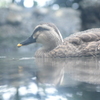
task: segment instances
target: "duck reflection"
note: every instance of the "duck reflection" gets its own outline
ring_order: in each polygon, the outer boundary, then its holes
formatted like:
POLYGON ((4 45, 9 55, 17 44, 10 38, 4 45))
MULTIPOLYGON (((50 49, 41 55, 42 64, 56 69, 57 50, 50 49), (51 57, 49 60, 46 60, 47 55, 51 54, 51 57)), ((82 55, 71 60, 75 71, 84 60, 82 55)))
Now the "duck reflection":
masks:
POLYGON ((1 97, 0 100, 26 100, 30 99, 45 100, 75 100, 75 96, 77 100, 83 100, 82 98, 85 96, 89 97, 90 96, 91 98, 87 100, 91 100, 92 96, 94 96, 94 95, 100 99, 100 58, 92 57, 93 58, 86 57, 80 58, 40 58, 24 60, 12 61, 12 63, 2 64, 1 65, 3 66, 0 73, 0 93, 1 97), (12 99, 10 98, 15 98, 16 95, 16 99, 12 99), (82 99, 77 99, 80 98, 82 99))
POLYGON ((64 59, 46 58, 43 59, 39 58, 35 59, 35 61, 37 65, 39 70, 37 74, 38 78, 38 81, 41 83, 46 83, 58 85, 72 86, 77 85, 83 82, 85 83, 92 84, 98 84, 99 86, 100 82, 100 59, 98 58, 88 58, 84 57, 86 58, 74 58, 76 59, 70 58, 66 58, 68 59, 62 58, 64 59))
POLYGON ((39 58, 35 60, 39 70, 37 74, 38 81, 41 83, 51 84, 56 85, 60 84, 64 74, 64 66, 60 64, 59 60, 57 59, 39 59, 39 58))

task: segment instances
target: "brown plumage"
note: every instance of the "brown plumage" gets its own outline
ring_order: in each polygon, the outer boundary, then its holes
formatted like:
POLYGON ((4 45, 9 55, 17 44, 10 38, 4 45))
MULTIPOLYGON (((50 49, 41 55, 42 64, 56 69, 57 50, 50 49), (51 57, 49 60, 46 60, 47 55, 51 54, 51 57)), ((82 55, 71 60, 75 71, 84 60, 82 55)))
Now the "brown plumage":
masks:
POLYGON ((86 56, 94 56, 100 54, 100 28, 89 29, 89 30, 84 31, 76 33, 68 37, 63 40, 61 35, 59 31, 55 25, 50 23, 43 23, 45 24, 41 24, 37 26, 36 27, 32 35, 29 39, 17 45, 20 46, 36 42, 39 43, 43 44, 43 47, 38 50, 37 51, 35 54, 36 57, 69 57, 86 56))

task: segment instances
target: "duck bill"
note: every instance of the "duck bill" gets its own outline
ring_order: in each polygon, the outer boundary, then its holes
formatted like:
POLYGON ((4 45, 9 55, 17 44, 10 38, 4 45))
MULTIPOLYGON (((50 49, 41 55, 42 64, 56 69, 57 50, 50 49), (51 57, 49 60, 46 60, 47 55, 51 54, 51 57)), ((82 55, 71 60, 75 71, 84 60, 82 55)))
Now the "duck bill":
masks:
POLYGON ((37 40, 32 38, 34 37, 29 37, 28 39, 18 44, 17 43, 17 47, 22 47, 20 46, 28 45, 32 43, 35 43, 36 41, 37 40))

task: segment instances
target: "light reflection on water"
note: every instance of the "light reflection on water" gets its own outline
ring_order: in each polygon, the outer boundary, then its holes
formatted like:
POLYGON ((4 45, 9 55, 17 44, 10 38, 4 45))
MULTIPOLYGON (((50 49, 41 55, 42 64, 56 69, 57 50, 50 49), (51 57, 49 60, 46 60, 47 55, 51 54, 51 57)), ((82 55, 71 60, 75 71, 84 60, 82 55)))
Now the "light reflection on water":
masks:
POLYGON ((100 100, 100 58, 89 57, 83 58, 65 58, 67 59, 61 58, 63 59, 57 58, 59 59, 54 58, 52 59, 48 58, 44 59, 39 58, 37 59, 33 57, 26 56, 22 57, 15 57, 15 58, 4 56, 0 56, 0 100, 100 100))

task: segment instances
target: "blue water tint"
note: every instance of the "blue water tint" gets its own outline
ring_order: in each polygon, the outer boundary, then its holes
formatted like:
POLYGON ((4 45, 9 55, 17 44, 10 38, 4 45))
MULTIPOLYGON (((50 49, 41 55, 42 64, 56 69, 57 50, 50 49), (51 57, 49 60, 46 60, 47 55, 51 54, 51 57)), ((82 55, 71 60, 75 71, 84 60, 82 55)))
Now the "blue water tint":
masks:
POLYGON ((0 56, 0 100, 100 100, 100 58, 93 57, 71 58, 65 58, 67 59, 61 58, 62 59, 58 58, 37 58, 27 55, 20 56, 16 55, 18 56, 0 56))

